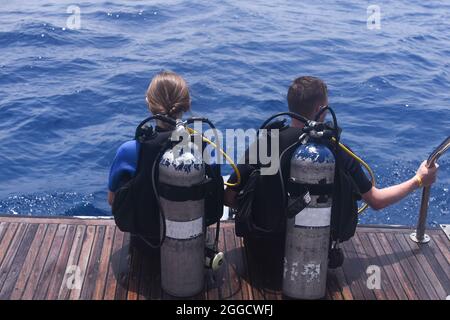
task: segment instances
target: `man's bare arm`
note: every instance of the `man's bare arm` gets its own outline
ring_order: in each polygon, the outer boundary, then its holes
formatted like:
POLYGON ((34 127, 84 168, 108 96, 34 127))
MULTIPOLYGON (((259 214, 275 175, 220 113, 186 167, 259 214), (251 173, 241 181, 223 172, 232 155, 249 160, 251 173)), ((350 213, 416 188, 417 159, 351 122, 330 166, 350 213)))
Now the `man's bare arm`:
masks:
MULTIPOLYGON (((429 186, 435 182, 438 166, 431 168, 426 168, 426 161, 424 161, 419 168, 415 176, 412 178, 400 184, 380 189, 375 187, 373 187, 367 192, 362 195, 363 200, 372 208, 376 210, 380 210, 393 204, 399 201, 418 188, 419 188, 419 180, 422 180, 422 186, 429 186)), ((231 208, 237 208, 237 192, 231 189, 227 188, 224 195, 224 204, 231 208)))
POLYGON ((424 161, 419 168, 415 176, 412 178, 400 184, 380 189, 373 187, 367 192, 362 195, 363 200, 372 208, 376 210, 379 210, 389 206, 399 201, 418 188, 419 188, 419 181, 422 181, 422 186, 429 186, 435 182, 438 165, 436 167, 430 168, 426 168, 426 161, 424 161))

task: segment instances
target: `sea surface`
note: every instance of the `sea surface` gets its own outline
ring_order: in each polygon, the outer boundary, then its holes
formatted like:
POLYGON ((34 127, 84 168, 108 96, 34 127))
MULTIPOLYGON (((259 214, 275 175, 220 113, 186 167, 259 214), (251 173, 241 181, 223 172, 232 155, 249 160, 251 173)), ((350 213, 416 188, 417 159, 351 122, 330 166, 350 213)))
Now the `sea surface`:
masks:
MULTIPOLYGON (((169 69, 181 74, 191 87, 193 115, 210 117, 218 128, 256 128, 271 114, 286 110, 286 93, 291 81, 301 75, 315 75, 325 80, 329 88, 331 105, 336 111, 343 134, 342 139, 374 168, 380 188, 398 183, 413 176, 418 166, 450 132, 450 2, 409 0, 393 1, 377 1, 380 11, 380 21, 368 8, 371 2, 356 0, 330 1, 243 1, 235 0, 213 1, 76 1, 0 0, 0 213, 24 215, 111 215, 106 199, 108 171, 117 149, 124 141, 132 139, 136 125, 148 114, 144 97, 150 79, 159 71, 169 69)), ((428 224, 450 223, 450 153, 441 158, 438 181, 432 188, 428 224)), ((368 210, 361 218, 361 223, 416 224, 421 193, 417 191, 401 202, 379 212, 368 210)), ((224 175, 232 171, 224 167, 224 175)))

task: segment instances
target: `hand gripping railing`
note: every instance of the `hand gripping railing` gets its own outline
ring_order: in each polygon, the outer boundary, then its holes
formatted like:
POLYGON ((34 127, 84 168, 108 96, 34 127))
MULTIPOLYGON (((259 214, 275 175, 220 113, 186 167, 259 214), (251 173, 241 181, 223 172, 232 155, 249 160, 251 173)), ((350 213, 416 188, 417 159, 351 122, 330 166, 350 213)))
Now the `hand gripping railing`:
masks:
MULTIPOLYGON (((415 232, 410 235, 411 240, 417 243, 426 243, 430 241, 430 237, 425 233, 426 224, 428 207, 431 186, 427 186, 423 188, 422 197, 418 222, 417 227, 415 232)), ((429 157, 427 161, 427 167, 434 167, 436 162, 450 147, 450 135, 437 147, 429 157)))

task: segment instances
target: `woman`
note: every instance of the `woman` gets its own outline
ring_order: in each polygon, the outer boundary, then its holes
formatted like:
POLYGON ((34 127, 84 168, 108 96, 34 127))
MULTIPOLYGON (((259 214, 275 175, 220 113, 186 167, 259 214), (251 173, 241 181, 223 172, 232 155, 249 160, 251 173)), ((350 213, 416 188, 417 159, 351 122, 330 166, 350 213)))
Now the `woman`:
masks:
MULTIPOLYGON (((180 76, 173 72, 165 71, 156 75, 152 80, 146 92, 146 100, 149 109, 152 114, 164 114, 174 119, 181 119, 184 113, 190 109, 191 103, 189 91, 186 81, 180 76)), ((111 206, 114 200, 115 192, 126 182, 135 175, 138 161, 140 147, 140 143, 135 140, 125 142, 119 147, 110 170, 108 188, 109 188, 108 197, 108 201, 111 206)), ((166 123, 157 122, 156 131, 162 131, 171 130, 166 123)))

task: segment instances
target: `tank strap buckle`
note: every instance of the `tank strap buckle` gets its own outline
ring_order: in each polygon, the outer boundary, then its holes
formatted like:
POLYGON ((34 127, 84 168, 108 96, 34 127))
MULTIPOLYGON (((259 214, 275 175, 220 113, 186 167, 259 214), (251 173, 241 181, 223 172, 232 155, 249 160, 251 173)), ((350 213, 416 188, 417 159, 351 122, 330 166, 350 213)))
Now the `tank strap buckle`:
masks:
POLYGON ((294 217, 309 205, 311 201, 310 193, 307 191, 302 195, 297 197, 293 197, 289 196, 288 201, 287 212, 287 216, 288 218, 292 218, 294 217))

